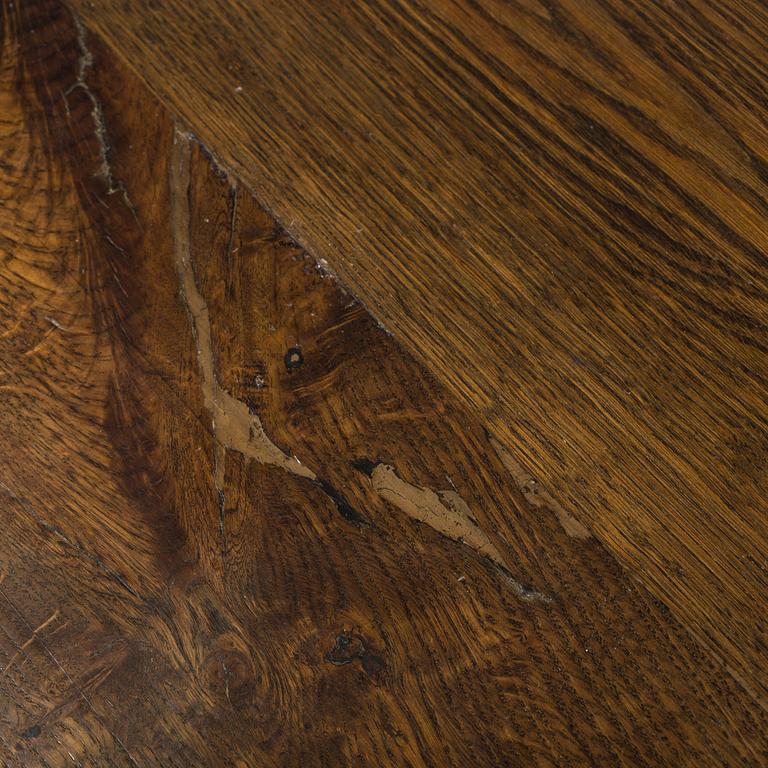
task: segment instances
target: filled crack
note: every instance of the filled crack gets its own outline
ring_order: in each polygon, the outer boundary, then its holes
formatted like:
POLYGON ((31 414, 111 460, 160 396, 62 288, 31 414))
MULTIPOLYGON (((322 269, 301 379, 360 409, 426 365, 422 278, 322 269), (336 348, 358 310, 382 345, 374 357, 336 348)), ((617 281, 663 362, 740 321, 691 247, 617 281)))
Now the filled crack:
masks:
MULTIPOLYGON (((296 457, 285 453, 268 437, 257 415, 251 412, 246 403, 238 400, 221 387, 216 377, 210 318, 207 305, 198 287, 191 258, 189 194, 190 180, 190 136, 175 129, 170 178, 171 213, 174 247, 174 258, 180 282, 180 290, 190 318, 196 346, 205 406, 210 413, 214 438, 214 480, 219 510, 219 526, 223 559, 228 549, 225 522, 226 513, 224 501, 226 451, 230 449, 258 462, 278 466, 293 474, 313 481, 316 487, 331 499, 342 518, 355 525, 365 525, 366 521, 352 506, 343 494, 326 481, 320 478, 296 457)), ((234 188, 228 252, 231 256, 236 218, 237 195, 234 188)))
MULTIPOLYGON (((190 248, 190 136, 175 128, 169 180, 174 257, 180 283, 180 291, 188 312, 196 345, 204 403, 211 416, 214 439, 214 478, 219 504, 219 520, 223 553, 227 550, 223 508, 226 451, 230 449, 258 462, 278 466, 295 475, 309 479, 332 500, 341 516, 349 522, 362 526, 367 523, 350 504, 344 495, 292 455, 288 455, 272 442, 265 432, 258 416, 252 413, 244 402, 238 400, 221 387, 216 378, 210 318, 207 305, 197 285, 190 248)), ((520 598, 529 601, 551 602, 551 598, 521 583, 514 578, 501 552, 477 523, 466 503, 455 490, 435 491, 410 484, 402 480, 391 466, 365 459, 352 463, 356 469, 370 478, 374 490, 384 499, 414 519, 427 525, 448 538, 466 545, 490 563, 520 598)), ((230 246, 234 236, 230 231, 230 246)))
POLYGON ((579 539, 587 539, 592 536, 591 532, 561 505, 548 493, 539 487, 538 481, 526 471, 506 448, 494 438, 490 437, 490 441, 501 461, 523 494, 527 502, 536 509, 545 508, 554 513, 563 529, 569 536, 579 539))
POLYGON ((189 196, 190 178, 190 138, 177 129, 174 136, 173 155, 170 171, 171 214, 174 246, 174 258, 180 281, 180 289, 190 317, 196 345, 204 403, 211 416, 215 445, 215 483, 217 492, 223 492, 226 450, 231 449, 259 462, 280 467, 292 474, 312 480, 316 479, 315 473, 296 458, 283 452, 267 435, 258 416, 252 413, 244 402, 238 400, 219 385, 215 373, 211 326, 207 305, 197 286, 191 256, 189 232, 190 226, 189 196))
POLYGON ((533 601, 551 602, 551 598, 522 584, 514 578, 503 555, 477 523, 464 500, 454 491, 435 491, 405 482, 398 476, 393 467, 381 462, 375 463, 364 458, 353 463, 354 467, 370 478, 373 489, 382 498, 412 518, 427 525, 448 538, 466 545, 493 564, 498 572, 505 578, 511 588, 521 599, 533 601))
POLYGON ((319 478, 316 483, 321 490, 333 501, 339 514, 347 521, 359 525, 367 525, 367 521, 359 514, 349 502, 346 497, 327 481, 319 478))

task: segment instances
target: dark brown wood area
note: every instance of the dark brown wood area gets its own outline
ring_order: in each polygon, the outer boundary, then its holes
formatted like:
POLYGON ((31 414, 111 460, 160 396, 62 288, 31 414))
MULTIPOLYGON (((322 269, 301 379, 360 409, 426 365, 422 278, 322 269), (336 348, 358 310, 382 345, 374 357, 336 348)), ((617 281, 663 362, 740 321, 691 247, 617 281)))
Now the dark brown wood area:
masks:
POLYGON ((763 1, 691 0, 279 0, 160 0, 73 0, 73 4, 228 166, 233 167, 299 242, 330 265, 406 348, 478 416, 613 554, 767 702, 766 519, 768 424, 768 204, 768 9, 763 1))
MULTIPOLYGON (((761 282, 756 253, 745 249, 727 268, 752 277, 737 289, 718 256, 672 290, 683 264, 646 242, 632 270, 590 288, 605 299, 602 330, 586 302, 558 340, 584 378, 552 377, 549 393, 537 388, 556 360, 551 349, 529 373, 530 394, 550 416, 529 410, 521 421, 543 431, 508 441, 456 395, 463 385, 446 381, 450 357, 432 367, 439 345, 390 335, 188 131, 115 53, 56 1, 3 4, 0 102, 0 762, 5 766, 759 766, 768 762, 768 718, 764 706, 764 546, 761 358, 761 282), (627 388, 609 364, 618 347, 600 347, 606 368, 598 370, 574 339, 589 319, 597 339, 609 325, 649 353, 626 359, 638 410, 619 428, 619 395, 599 407, 601 425, 623 443, 620 454, 571 442, 584 405, 573 391, 594 375, 616 393, 627 388), (726 371, 711 365, 694 394, 689 377, 703 359, 702 337, 655 334, 653 324, 673 315, 711 330, 706 354, 714 359, 752 361, 726 371), (550 423, 560 422, 561 441, 539 454, 542 466, 561 461, 564 479, 574 456, 595 472, 565 491, 530 473, 550 423), (697 302, 696 292, 751 307, 752 329, 737 331, 745 316, 684 310, 673 302, 697 302), (653 485, 643 463, 661 455, 662 439, 643 407, 669 427, 664 467, 677 466, 677 486, 653 485), (675 373, 653 365, 685 337, 691 344, 675 373), (639 399, 676 377, 665 403, 639 399), (717 462, 709 430, 729 403, 731 418, 718 423, 717 462), (636 485, 646 502, 631 507, 627 489, 636 485), (717 497, 729 515, 698 503, 717 497), (669 278, 645 280, 653 263, 669 278), (620 477, 605 468, 625 457, 620 477), (667 511, 651 526, 651 510, 667 511)), ((515 330, 523 346, 559 318, 545 301, 535 311, 550 319, 515 330)), ((580 294, 588 250, 572 240, 573 274, 563 276, 580 294)), ((523 354, 496 391, 510 397, 526 365, 523 354)), ((584 441, 597 440, 596 418, 582 423, 584 441)), ((639 247, 627 230, 624 257, 639 247)), ((582 34, 574 43, 603 56, 582 34)))

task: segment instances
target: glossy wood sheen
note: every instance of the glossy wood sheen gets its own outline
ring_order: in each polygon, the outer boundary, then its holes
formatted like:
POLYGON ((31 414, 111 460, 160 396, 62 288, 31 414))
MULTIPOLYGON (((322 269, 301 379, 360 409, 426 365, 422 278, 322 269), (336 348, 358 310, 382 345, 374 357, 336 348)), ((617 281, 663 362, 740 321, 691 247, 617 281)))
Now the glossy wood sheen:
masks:
POLYGON ((615 555, 753 687, 764 704, 768 685, 766 614, 767 377, 766 192, 768 17, 765 4, 626 0, 429 0, 301 2, 138 0, 72 1, 88 23, 99 29, 226 164, 234 168, 297 239, 336 270, 380 320, 534 472, 615 555))
POLYGON ((0 521, 0 762, 10 766, 433 766, 758 765, 766 759, 768 723, 752 692, 660 602, 628 576, 613 554, 574 517, 572 505, 547 493, 456 399, 300 248, 246 190, 221 172, 122 63, 55 2, 38 2, 4 7, 0 107, 0 425, 0 521))

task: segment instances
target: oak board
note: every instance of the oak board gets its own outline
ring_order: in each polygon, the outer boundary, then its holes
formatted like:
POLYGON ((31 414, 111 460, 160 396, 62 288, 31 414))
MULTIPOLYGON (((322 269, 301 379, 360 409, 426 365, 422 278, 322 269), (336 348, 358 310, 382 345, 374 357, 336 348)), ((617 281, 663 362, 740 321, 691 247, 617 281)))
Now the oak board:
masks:
POLYGON ((768 205, 768 11, 764 2, 697 0, 330 0, 322 2, 229 0, 139 2, 135 0, 73 0, 73 5, 227 167, 232 168, 299 243, 328 264, 396 338, 484 423, 616 557, 752 687, 764 706, 768 689, 766 591, 768 400, 768 205))
MULTIPOLYGON (((386 332, 360 302, 287 232, 242 182, 225 170, 107 44, 55 0, 3 4, 0 69, 0 520, 0 761, 7 766, 642 766, 764 765, 768 759, 768 718, 761 699, 761 677, 743 673, 748 661, 762 672, 760 649, 743 645, 739 627, 763 621, 759 594, 747 618, 723 593, 718 610, 735 618, 708 637, 694 619, 707 608, 706 594, 689 596, 693 605, 680 611, 684 588, 665 601, 647 587, 573 498, 535 476, 519 443, 500 439, 400 337, 386 332)), ((633 545, 647 558, 664 539, 637 525, 629 531, 633 545)), ((726 529, 702 561, 715 572, 727 555, 726 529)), ((739 543, 742 556, 761 545, 757 505, 751 530, 739 543)), ((742 448, 744 475, 762 454, 742 448)), ((733 489, 758 504, 755 487, 733 489)))

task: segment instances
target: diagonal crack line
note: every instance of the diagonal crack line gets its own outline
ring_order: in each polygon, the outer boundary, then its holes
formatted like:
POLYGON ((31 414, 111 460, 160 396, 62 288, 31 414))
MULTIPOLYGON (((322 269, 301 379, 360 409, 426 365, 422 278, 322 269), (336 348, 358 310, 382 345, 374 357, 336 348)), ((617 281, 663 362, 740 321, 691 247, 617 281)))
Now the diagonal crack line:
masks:
POLYGON ((446 504, 439 494, 430 489, 408 483, 400 478, 392 467, 380 462, 374 467, 369 476, 374 490, 384 499, 417 521, 427 525, 442 535, 467 546, 491 564, 505 579, 512 590, 523 600, 551 603, 551 597, 527 586, 515 579, 504 556, 491 539, 471 518, 468 506, 464 510, 459 503, 446 504))

